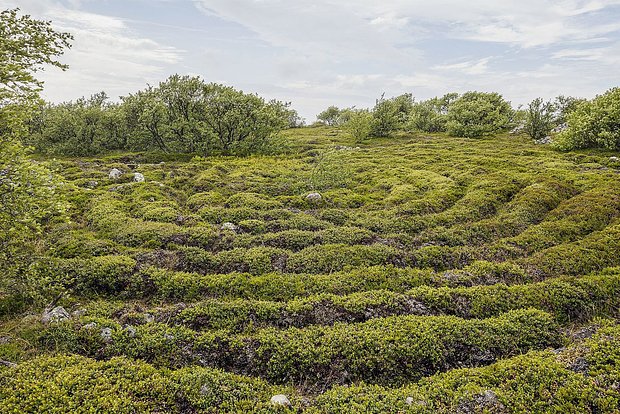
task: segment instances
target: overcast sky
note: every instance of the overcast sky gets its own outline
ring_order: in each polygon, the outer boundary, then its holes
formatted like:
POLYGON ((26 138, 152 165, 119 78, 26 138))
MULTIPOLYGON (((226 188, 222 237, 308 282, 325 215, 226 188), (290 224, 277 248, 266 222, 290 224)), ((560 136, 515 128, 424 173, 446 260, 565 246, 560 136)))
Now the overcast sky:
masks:
POLYGON ((410 91, 419 100, 453 91, 479 90, 500 92, 516 106, 539 96, 547 98, 561 94, 590 97, 620 84, 620 0, 321 0, 0 0, 2 8, 18 7, 35 18, 51 20, 58 29, 71 32, 75 38, 73 48, 61 59, 70 65, 69 71, 49 70, 40 76, 46 81, 44 97, 53 101, 69 100, 104 90, 114 99, 160 81, 172 73, 199 75, 207 81, 223 83, 267 97, 289 101, 311 123, 316 114, 329 105, 367 107, 383 92, 389 97, 410 91))

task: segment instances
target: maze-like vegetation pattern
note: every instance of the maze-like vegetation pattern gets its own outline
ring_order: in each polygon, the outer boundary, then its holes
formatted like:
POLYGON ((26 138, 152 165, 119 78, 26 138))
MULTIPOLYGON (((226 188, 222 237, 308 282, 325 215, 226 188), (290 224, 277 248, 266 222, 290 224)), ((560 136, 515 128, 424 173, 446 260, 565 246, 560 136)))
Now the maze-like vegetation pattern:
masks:
POLYGON ((337 129, 306 128, 287 132, 288 152, 277 156, 198 158, 161 154, 119 154, 101 158, 49 160, 65 179, 71 205, 71 222, 54 224, 45 237, 46 256, 32 272, 72 289, 61 303, 72 314, 68 320, 43 324, 36 315, 1 322, 0 359, 22 362, 15 367, 0 367, 1 412, 343 412, 489 412, 617 413, 620 400, 620 329, 616 324, 620 303, 620 255, 620 165, 604 152, 559 153, 512 135, 473 140, 434 135, 405 135, 358 146, 337 129), (274 406, 270 396, 283 393, 291 400, 291 406, 274 406), (124 172, 116 181, 107 176, 113 167, 124 172), (132 181, 137 171, 147 177, 145 182, 132 181))

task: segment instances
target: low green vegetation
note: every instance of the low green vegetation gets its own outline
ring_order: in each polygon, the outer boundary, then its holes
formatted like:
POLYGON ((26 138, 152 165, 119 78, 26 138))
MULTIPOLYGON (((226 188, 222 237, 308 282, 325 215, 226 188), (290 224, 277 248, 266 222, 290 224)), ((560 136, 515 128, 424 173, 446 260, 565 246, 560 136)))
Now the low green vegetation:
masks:
POLYGON ((108 103, 104 93, 58 106, 39 102, 40 83, 32 75, 44 63, 64 68, 55 58, 69 45, 70 35, 54 31, 50 25, 9 10, 0 14, 0 101, 0 350, 0 412, 15 413, 163 413, 344 413, 618 413, 620 370, 620 171, 615 142, 618 94, 616 89, 587 102, 561 97, 551 103, 536 99, 526 112, 515 112, 498 93, 471 92, 416 102, 411 94, 378 99, 373 110, 328 108, 319 118, 328 125, 288 129, 299 121, 287 105, 194 78, 175 75, 158 85, 130 95, 118 104, 108 103), (547 135, 567 153, 540 143, 547 135), (505 132, 516 124, 532 136, 505 132), (22 143, 34 143, 39 151, 32 156, 22 143))

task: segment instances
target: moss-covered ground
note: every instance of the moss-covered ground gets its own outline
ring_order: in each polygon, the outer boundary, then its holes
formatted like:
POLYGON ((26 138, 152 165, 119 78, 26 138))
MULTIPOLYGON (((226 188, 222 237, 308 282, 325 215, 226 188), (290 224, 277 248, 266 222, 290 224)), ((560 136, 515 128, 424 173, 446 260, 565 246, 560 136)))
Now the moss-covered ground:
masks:
POLYGON ((43 160, 57 169, 66 181, 71 220, 50 226, 38 249, 45 254, 30 276, 44 281, 42 297, 66 291, 57 302, 70 313, 69 319, 42 323, 40 309, 22 308, 18 297, 0 297, 0 412, 127 412, 223 413, 228 412, 387 413, 620 413, 620 164, 606 152, 589 151, 562 153, 532 143, 524 137, 506 135, 474 140, 435 135, 407 135, 355 144, 345 132, 328 128, 304 128, 285 132, 285 153, 275 156, 196 158, 166 154, 115 154, 100 158, 43 160), (291 406, 272 405, 269 399, 276 394, 287 394, 291 406), (107 177, 113 167, 124 172, 118 180, 107 177), (134 173, 143 173, 146 182, 133 182, 134 173))

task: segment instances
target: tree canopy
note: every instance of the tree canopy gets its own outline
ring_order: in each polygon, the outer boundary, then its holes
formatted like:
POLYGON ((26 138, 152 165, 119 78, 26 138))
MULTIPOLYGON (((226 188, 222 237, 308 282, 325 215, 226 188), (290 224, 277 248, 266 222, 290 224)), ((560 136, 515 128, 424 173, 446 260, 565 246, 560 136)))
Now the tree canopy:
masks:
POLYGON ((34 74, 48 65, 66 69, 57 59, 69 45, 71 35, 55 31, 49 22, 38 21, 26 15, 20 15, 18 8, 0 12, 0 206, 0 264, 3 273, 0 279, 0 295, 4 290, 23 294, 29 290, 24 287, 27 277, 26 269, 31 262, 30 257, 34 250, 33 240, 47 220, 63 211, 63 202, 57 195, 57 181, 47 168, 29 159, 27 149, 18 141, 25 135, 26 121, 31 117, 33 109, 39 104, 39 92, 43 84, 34 74))

